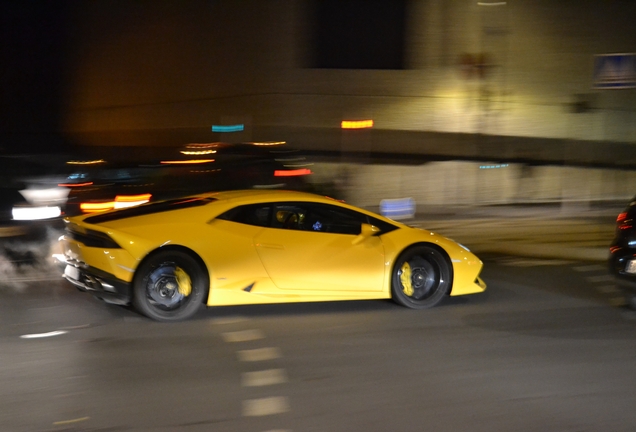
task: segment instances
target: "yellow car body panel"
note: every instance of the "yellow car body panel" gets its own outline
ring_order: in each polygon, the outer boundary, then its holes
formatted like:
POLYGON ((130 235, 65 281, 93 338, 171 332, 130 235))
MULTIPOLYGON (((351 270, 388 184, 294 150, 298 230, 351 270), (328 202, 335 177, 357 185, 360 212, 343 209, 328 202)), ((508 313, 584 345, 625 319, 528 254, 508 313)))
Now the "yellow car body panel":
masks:
POLYGON ((125 282, 132 282, 134 271, 139 261, 125 249, 104 249, 89 247, 64 235, 60 240, 61 247, 65 255, 72 259, 85 263, 89 263, 93 267, 111 274, 125 282))
POLYGON ((381 240, 377 237, 370 237, 366 241, 352 245, 353 236, 315 232, 302 232, 279 229, 264 229, 255 239, 255 246, 266 270, 276 285, 282 289, 293 290, 336 291, 382 291, 384 272, 384 249, 381 240))
MULTIPOLYGON (((444 250, 448 255, 453 267, 453 285, 450 294, 452 296, 462 295, 483 292, 486 288, 484 283, 477 280, 483 266, 483 262, 468 250, 455 242, 442 236, 432 232, 420 229, 408 227, 408 229, 396 230, 385 235, 383 240, 387 251, 387 261, 394 262, 397 258, 405 249, 405 245, 420 244, 432 244, 444 250)), ((386 283, 390 286, 391 272, 388 272, 386 283)))
POLYGON ((146 257, 154 251, 169 247, 179 247, 193 252, 205 265, 210 283, 207 305, 231 305, 391 298, 391 284, 394 264, 403 251, 414 245, 429 244, 445 252, 452 265, 453 283, 449 294, 454 296, 485 291, 486 285, 478 278, 483 263, 465 248, 446 238, 428 231, 409 227, 371 212, 324 197, 298 192, 251 190, 207 194, 203 196, 213 201, 209 204, 169 211, 147 212, 137 216, 118 217, 118 211, 105 213, 104 222, 91 223, 93 215, 68 218, 68 223, 80 230, 90 230, 104 233, 122 248, 89 247, 67 235, 62 238, 62 247, 67 256, 112 275, 124 282, 132 283, 135 271, 146 257), (278 202, 307 202, 327 204, 365 214, 394 226, 394 230, 378 236, 362 236, 291 230, 251 225, 215 218, 238 205, 278 202))

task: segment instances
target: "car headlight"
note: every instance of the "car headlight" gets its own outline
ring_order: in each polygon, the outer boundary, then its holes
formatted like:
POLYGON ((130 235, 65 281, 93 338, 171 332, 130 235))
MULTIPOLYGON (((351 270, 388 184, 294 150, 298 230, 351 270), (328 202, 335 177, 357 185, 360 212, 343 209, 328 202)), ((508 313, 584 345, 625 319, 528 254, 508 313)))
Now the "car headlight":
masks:
POLYGON ((21 207, 13 207, 12 212, 13 220, 40 220, 56 218, 61 216, 61 210, 59 206, 51 206, 25 207, 19 206, 21 207))
POLYGON ((464 244, 457 243, 458 245, 467 251, 470 252, 470 249, 463 245, 464 244))

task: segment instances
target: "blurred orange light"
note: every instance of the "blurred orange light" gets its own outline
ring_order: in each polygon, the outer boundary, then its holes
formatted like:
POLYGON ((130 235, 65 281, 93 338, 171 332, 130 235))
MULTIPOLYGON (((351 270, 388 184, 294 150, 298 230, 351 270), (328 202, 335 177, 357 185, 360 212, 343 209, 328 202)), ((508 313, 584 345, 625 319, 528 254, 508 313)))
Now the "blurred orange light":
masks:
POLYGON ((89 165, 100 164, 105 163, 105 160, 101 159, 97 160, 77 161, 70 160, 72 161, 67 161, 66 164, 73 165, 89 165))
POLYGON ((186 144, 186 148, 191 149, 206 149, 215 148, 219 147, 221 143, 219 142, 216 142, 212 143, 192 143, 186 144))
POLYGON ((196 159, 194 160, 181 160, 165 161, 161 161, 161 164, 199 164, 213 162, 216 160, 212 159, 196 159))
POLYGON ((275 142, 252 142, 251 144, 258 146, 272 146, 283 145, 287 143, 284 141, 277 141, 275 142))
POLYGON ((181 150, 180 153, 191 156, 197 156, 209 154, 213 154, 217 152, 216 150, 181 150))
POLYGON ((83 183, 61 183, 57 185, 60 187, 74 187, 89 186, 93 184, 93 182, 87 182, 83 183))
POLYGON ((372 128, 374 124, 373 120, 367 120, 351 121, 343 120, 341 123, 341 128, 344 129, 355 129, 372 128))
POLYGON ((312 173, 310 169, 303 168, 305 169, 285 170, 275 170, 274 172, 274 176, 277 177, 299 176, 312 174, 312 173))

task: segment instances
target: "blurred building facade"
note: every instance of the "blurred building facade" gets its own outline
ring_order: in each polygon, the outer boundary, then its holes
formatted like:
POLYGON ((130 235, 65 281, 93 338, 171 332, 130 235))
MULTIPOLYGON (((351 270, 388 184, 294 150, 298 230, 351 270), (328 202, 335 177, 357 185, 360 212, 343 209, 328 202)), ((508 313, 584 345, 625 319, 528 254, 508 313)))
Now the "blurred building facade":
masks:
MULTIPOLYGON (((171 146, 187 142, 232 141, 286 141, 297 147, 332 154, 355 154, 363 162, 383 162, 401 166, 399 155, 410 162, 458 160, 446 175, 463 176, 467 183, 480 184, 479 176, 493 178, 488 196, 523 200, 621 198, 628 193, 636 160, 636 89, 594 89, 595 55, 636 52, 636 3, 630 0, 595 1, 591 0, 482 0, 270 0, 196 0, 184 2, 147 0, 136 2, 77 2, 71 18, 77 37, 71 60, 64 130, 79 142, 94 145, 128 145, 171 146), (343 132, 341 120, 374 119, 373 129, 343 132), (212 133, 211 125, 245 124, 245 130, 231 134, 212 133), (498 186, 515 189, 503 195, 498 186)), ((479 191, 466 198, 458 191, 453 201, 483 202, 479 191)), ((449 200, 450 192, 436 200, 449 200)), ((411 179, 418 184, 426 179, 411 179)))

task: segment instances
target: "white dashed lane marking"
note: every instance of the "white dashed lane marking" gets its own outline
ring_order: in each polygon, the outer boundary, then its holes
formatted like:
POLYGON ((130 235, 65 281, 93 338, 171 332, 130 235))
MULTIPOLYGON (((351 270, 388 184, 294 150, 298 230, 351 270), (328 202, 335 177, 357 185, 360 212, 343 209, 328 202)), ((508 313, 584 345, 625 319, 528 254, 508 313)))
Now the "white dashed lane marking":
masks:
POLYGON ((621 297, 613 297, 608 299, 609 303, 613 306, 620 307, 625 306, 627 303, 627 301, 624 296, 619 296, 621 297))
POLYGON ((243 342, 257 340, 265 338, 264 334, 261 330, 253 329, 252 330, 248 330, 229 332, 222 333, 223 339, 227 342, 243 342))
POLYGON ((620 293, 621 291, 617 286, 613 285, 604 285, 602 286, 598 286, 597 289, 599 292, 609 294, 620 293))
POLYGON ((587 279, 592 282, 597 283, 608 282, 612 282, 616 279, 611 275, 601 275, 599 276, 588 276, 587 279))
MULTIPOLYGON (((285 413, 290 411, 289 399, 284 396, 274 396, 255 399, 242 400, 242 417, 249 417, 270 416, 285 413)), ((245 372, 241 374, 241 386, 246 387, 260 387, 281 384, 288 382, 287 374, 285 370, 281 368, 257 371, 245 372)), ((257 362, 278 359, 282 357, 280 349, 273 347, 264 347, 237 351, 238 360, 242 362, 257 362)), ((238 343, 265 339, 265 333, 257 328, 248 330, 234 331, 221 333, 223 340, 229 343, 238 343)), ((239 316, 215 319, 212 323, 216 325, 225 325, 244 322, 247 318, 239 316)), ((286 429, 267 430, 267 432, 292 432, 286 429)))
POLYGON ((578 266, 573 267, 574 270, 579 272, 583 272, 606 271, 607 269, 606 267, 596 264, 592 265, 578 266))
POLYGON ((287 382, 287 377, 285 371, 282 369, 272 369, 260 371, 242 373, 242 385, 245 387, 252 387, 273 385, 287 382))
POLYGON ((62 425, 67 425, 86 421, 90 419, 90 417, 86 416, 87 417, 83 417, 74 419, 58 421, 53 423, 53 425, 59 426, 62 425))
POLYGON ((269 397, 265 398, 247 400, 243 401, 243 416, 250 417, 272 415, 284 413, 289 411, 289 403, 287 397, 269 397))
POLYGON ((53 331, 45 333, 33 334, 26 334, 19 337, 23 339, 28 339, 43 338, 52 337, 65 334, 69 332, 62 330, 58 330, 60 331, 53 331))
POLYGON ((609 274, 609 269, 605 266, 598 264, 593 264, 591 265, 575 266, 571 267, 576 271, 586 273, 601 273, 594 275, 586 275, 585 279, 589 282, 595 285, 595 289, 605 297, 607 302, 612 306, 619 307, 625 306, 628 303, 622 290, 615 284, 616 280, 614 276, 609 274))
POLYGON ((212 320, 212 323, 216 325, 226 325, 238 323, 243 322, 247 320, 247 318, 242 316, 228 316, 230 317, 226 317, 216 318, 212 320))
POLYGON ((248 350, 237 351, 239 361, 250 362, 264 361, 276 359, 281 357, 281 353, 278 348, 270 347, 262 348, 248 350))
POLYGON ((556 266, 567 265, 573 262, 568 260, 547 259, 531 258, 509 257, 501 257, 496 260, 499 264, 508 266, 517 267, 525 267, 548 266, 556 266))

